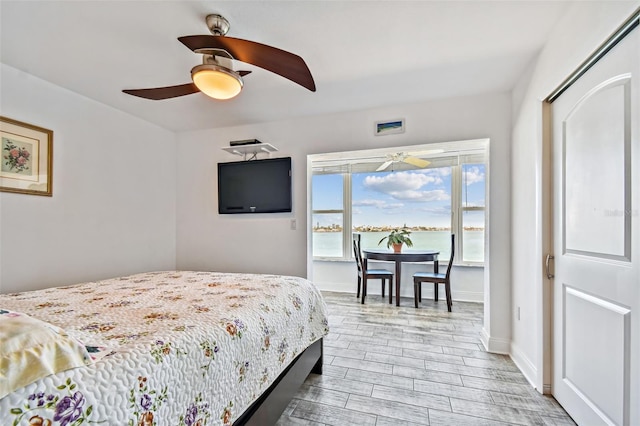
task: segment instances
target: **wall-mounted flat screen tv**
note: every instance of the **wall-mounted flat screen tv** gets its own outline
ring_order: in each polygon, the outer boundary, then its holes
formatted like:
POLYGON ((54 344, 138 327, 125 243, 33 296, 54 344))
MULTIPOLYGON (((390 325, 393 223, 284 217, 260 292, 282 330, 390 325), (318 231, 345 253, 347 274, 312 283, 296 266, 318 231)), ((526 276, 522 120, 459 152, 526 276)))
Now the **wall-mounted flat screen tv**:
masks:
POLYGON ((292 204, 291 157, 258 160, 218 163, 218 210, 220 214, 292 212, 292 204))

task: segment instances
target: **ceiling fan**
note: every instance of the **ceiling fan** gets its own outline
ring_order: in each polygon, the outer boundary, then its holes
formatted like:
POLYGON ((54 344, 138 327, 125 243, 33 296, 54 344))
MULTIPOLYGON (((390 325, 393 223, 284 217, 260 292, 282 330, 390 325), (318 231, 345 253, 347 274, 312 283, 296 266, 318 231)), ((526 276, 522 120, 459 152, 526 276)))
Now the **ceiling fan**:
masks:
MULTIPOLYGON (((396 152, 398 153, 386 154, 387 160, 380 165, 375 171, 382 171, 388 168, 391 164, 399 162, 403 162, 421 168, 427 167, 430 163, 429 161, 410 155, 410 153, 402 152, 396 152)), ((435 150, 430 151, 430 153, 435 153, 435 150)), ((421 152, 414 155, 424 154, 421 152)))
POLYGON ((283 50, 263 44, 247 40, 229 37, 225 35, 230 27, 229 23, 223 16, 216 14, 206 16, 206 23, 213 35, 195 35, 178 37, 179 41, 194 52, 203 55, 203 63, 194 67, 191 71, 192 83, 163 87, 143 89, 127 89, 122 91, 131 95, 153 100, 162 100, 200 92, 217 99, 229 99, 235 96, 243 89, 243 77, 252 71, 234 71, 232 61, 237 60, 270 71, 304 87, 312 92, 316 91, 314 80, 304 60, 299 56, 283 50))

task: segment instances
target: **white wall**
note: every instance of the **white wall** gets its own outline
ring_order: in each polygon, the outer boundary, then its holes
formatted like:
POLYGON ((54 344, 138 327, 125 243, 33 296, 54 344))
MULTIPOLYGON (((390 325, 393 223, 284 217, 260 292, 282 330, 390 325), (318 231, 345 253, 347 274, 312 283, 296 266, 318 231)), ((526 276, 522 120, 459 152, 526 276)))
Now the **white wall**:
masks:
POLYGON ((37 289, 123 275, 136 272, 175 268, 175 172, 175 137, 173 133, 44 81, 0 63, 0 115, 53 130, 53 197, 47 197, 0 192, 0 293, 37 289))
MULTIPOLYGON (((173 134, 2 64, 1 114, 54 130, 53 198, 0 193, 1 292, 22 291, 155 269, 199 269, 307 275, 307 181, 306 158, 309 154, 482 138, 490 138, 490 150, 488 235, 485 251, 491 263, 484 269, 462 268, 459 278, 477 276, 477 286, 463 290, 477 295, 484 291, 486 307, 484 341, 491 349, 501 351, 510 338, 510 169, 510 94, 504 93, 425 102, 370 110, 221 129, 173 134), (257 138, 279 147, 278 156, 293 156, 294 212, 268 215, 218 215, 216 201, 216 162, 239 159, 221 150, 230 140, 257 138), (405 117, 406 133, 374 137, 373 124, 376 120, 405 117), (298 229, 290 230, 290 219, 297 219, 298 229), (22 267, 26 258, 30 266, 22 267)), ((353 280, 344 281, 346 291, 353 291, 353 280)))
MULTIPOLYGON (((357 285, 357 270, 354 262, 340 261, 313 261, 313 281, 321 289, 331 291, 355 293, 357 285)), ((484 267, 474 267, 454 266, 451 274, 453 284, 451 290, 453 299, 461 301, 484 302, 484 267)), ((403 263, 401 277, 401 296, 413 298, 413 273, 420 271, 431 271, 431 264, 417 263, 403 263)), ((380 280, 369 281, 367 294, 380 295, 381 291, 380 280)), ((433 285, 423 284, 423 297, 427 299, 433 298, 433 285)), ((394 271, 394 263, 382 262, 379 267, 394 271)), ((448 258, 440 262, 440 273, 447 266, 448 258)), ((439 290, 439 299, 444 301, 444 292, 443 287, 439 290)), ((370 267, 376 267, 374 262, 369 261, 370 267)), ((389 294, 385 290, 385 295, 389 294)))
POLYGON ((532 72, 522 77, 513 96, 514 117, 511 179, 513 183, 512 211, 512 272, 513 291, 512 298, 513 310, 512 314, 513 332, 511 348, 512 357, 538 390, 549 390, 550 378, 548 359, 550 347, 544 345, 549 333, 543 326, 550 320, 544 312, 544 302, 549 300, 549 283, 543 276, 543 264, 547 242, 544 236, 548 230, 545 226, 545 186, 549 177, 544 174, 542 126, 542 101, 621 24, 625 21, 640 4, 638 1, 612 2, 579 2, 572 4, 555 28, 537 61, 531 65, 532 72), (515 315, 520 306, 520 321, 515 315))
MULTIPOLYGON (((485 299, 492 308, 486 312, 486 341, 494 346, 499 341, 501 351, 510 337, 510 162, 510 130, 511 106, 509 93, 503 93, 454 99, 450 99, 331 115, 179 134, 177 182, 178 191, 177 268, 288 274, 307 277, 307 155, 322 153, 482 138, 490 138, 490 170, 488 195, 490 206, 489 225, 490 233, 485 250, 491 257, 490 268, 484 269, 484 281, 489 289, 485 299), (216 163, 241 159, 221 150, 230 141, 254 138, 273 144, 279 151, 272 156, 292 156, 293 162, 294 212, 264 215, 221 215, 217 213, 216 184, 216 163), (373 136, 374 121, 399 117, 406 119, 406 133, 393 135, 373 136), (296 230, 290 230, 290 220, 295 218, 299 226, 296 230)), ((354 280, 349 283, 349 292, 355 288, 354 280)))

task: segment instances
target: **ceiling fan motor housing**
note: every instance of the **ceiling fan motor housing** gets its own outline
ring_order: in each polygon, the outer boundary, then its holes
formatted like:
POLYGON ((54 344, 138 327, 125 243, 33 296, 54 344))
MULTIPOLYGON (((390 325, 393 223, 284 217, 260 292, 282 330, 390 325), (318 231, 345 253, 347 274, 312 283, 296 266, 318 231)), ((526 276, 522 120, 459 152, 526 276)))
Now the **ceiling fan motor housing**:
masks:
POLYGON ((223 36, 227 33, 230 28, 230 25, 227 19, 222 16, 218 14, 211 14, 206 16, 206 24, 210 31, 214 35, 218 35, 223 36))

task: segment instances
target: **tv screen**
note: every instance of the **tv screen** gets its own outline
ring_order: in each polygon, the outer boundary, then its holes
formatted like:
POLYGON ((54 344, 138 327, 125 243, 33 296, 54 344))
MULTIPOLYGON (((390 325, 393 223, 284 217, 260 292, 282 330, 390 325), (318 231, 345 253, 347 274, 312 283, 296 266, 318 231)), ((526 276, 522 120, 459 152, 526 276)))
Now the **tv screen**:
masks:
POLYGON ((259 160, 218 163, 218 210, 220 214, 292 212, 291 157, 259 160))

